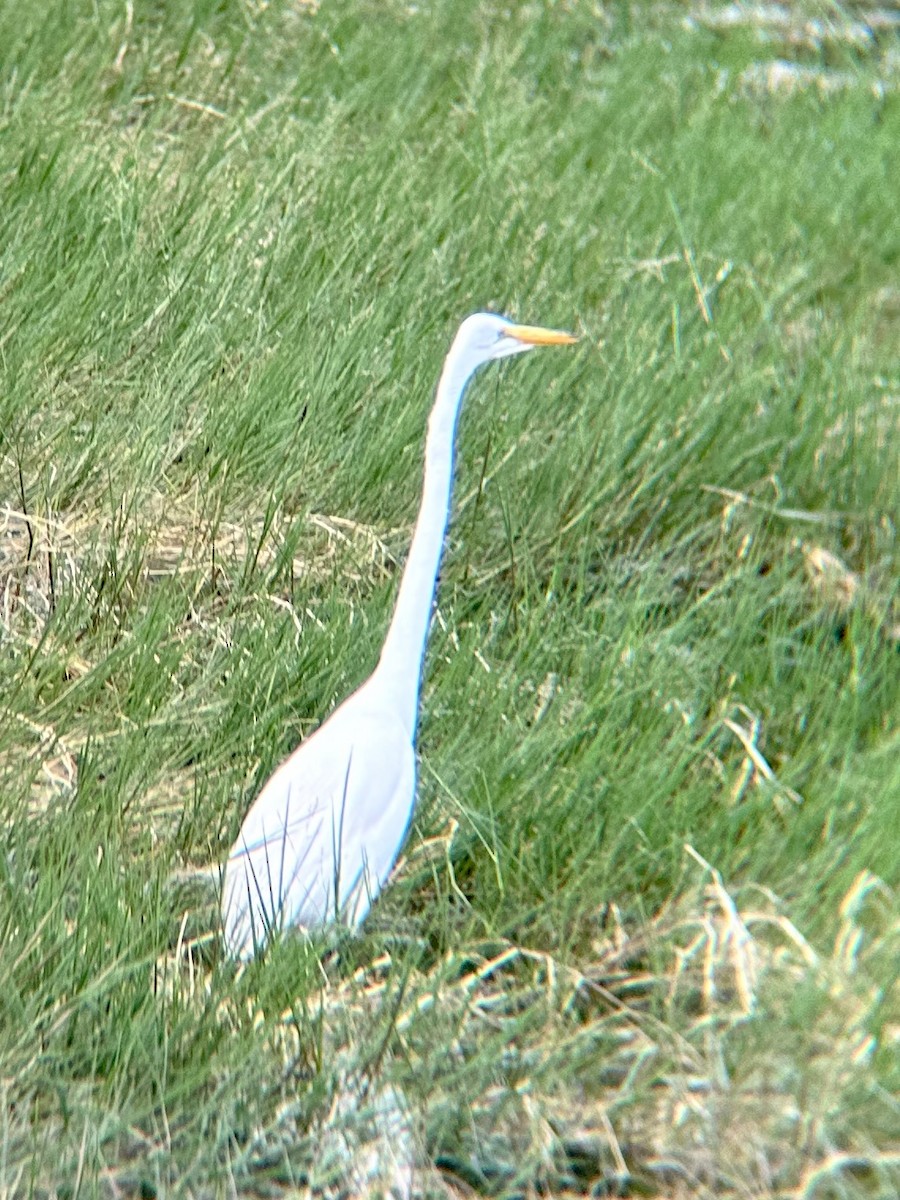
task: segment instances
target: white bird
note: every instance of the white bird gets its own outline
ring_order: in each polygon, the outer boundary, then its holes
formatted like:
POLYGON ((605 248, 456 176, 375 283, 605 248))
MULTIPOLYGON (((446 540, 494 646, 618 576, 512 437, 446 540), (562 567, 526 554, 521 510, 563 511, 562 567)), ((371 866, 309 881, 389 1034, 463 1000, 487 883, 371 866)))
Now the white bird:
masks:
POLYGON ((481 364, 541 346, 570 344, 576 340, 570 333, 517 324, 495 314, 477 313, 462 322, 445 361, 428 425, 422 501, 388 633, 377 666, 371 676, 274 771, 247 814, 226 863, 221 905, 225 942, 232 955, 247 960, 262 949, 276 931, 294 926, 311 929, 335 923, 358 927, 386 881, 405 840, 414 805, 416 782, 415 740, 421 671, 450 506, 455 430, 465 386, 481 364))

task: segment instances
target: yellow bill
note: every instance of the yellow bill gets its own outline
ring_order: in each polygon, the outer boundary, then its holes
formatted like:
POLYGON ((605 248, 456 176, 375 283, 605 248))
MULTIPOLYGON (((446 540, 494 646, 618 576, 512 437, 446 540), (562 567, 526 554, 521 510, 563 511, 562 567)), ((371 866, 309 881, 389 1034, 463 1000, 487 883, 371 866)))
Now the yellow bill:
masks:
POLYGON ((534 326, 511 324, 504 329, 504 334, 524 343, 537 346, 550 345, 565 345, 577 342, 577 337, 571 333, 534 326))

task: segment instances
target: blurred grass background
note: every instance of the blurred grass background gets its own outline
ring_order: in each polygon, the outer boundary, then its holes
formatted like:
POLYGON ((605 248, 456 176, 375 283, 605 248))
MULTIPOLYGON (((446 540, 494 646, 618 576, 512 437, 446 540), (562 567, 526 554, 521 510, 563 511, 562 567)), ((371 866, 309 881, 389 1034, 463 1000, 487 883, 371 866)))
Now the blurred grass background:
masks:
POLYGON ((769 10, 730 6, 550 4, 74 0, 37 7, 0 3, 0 505, 0 800, 6 843, 0 862, 0 1085, 5 1094, 0 1183, 7 1195, 213 1195, 361 1185, 349 1144, 381 1144, 379 1097, 402 1094, 421 1189, 446 1194, 619 1190, 686 1195, 893 1195, 897 1185, 898 600, 897 593, 900 121, 897 24, 891 12, 813 3, 769 10), (221 863, 247 805, 272 767, 375 665, 417 505, 426 414, 441 360, 460 318, 479 307, 582 333, 581 347, 485 371, 471 390, 461 425, 455 506, 423 694, 419 807, 401 869, 360 939, 321 967, 298 945, 239 978, 218 957, 204 904, 172 884, 221 863))

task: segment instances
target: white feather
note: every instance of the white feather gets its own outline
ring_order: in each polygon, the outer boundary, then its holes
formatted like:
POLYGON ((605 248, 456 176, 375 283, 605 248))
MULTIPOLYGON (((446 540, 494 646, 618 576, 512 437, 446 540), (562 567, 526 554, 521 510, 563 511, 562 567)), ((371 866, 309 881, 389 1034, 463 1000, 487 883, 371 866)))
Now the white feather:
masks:
POLYGON ((414 748, 421 673, 436 580, 450 508, 455 431, 462 397, 469 378, 481 364, 544 344, 565 344, 575 340, 571 335, 514 324, 494 314, 475 314, 462 323, 445 362, 428 426, 422 502, 390 627, 376 671, 333 714, 276 769, 248 812, 226 863, 222 900, 223 927, 229 952, 241 958, 252 957, 276 931, 292 926, 315 928, 334 922, 357 926, 386 882, 407 835, 415 799, 416 773, 414 748))

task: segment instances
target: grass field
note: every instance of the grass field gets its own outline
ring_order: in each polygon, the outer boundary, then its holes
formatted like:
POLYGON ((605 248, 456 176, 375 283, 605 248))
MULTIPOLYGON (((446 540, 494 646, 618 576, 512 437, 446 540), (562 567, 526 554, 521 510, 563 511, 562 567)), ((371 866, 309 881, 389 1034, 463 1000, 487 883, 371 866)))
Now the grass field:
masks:
POLYGON ((390 1187, 437 1195, 884 1198, 900 1191, 900 760, 896 525, 900 487, 900 48, 894 15, 815 1, 781 10, 651 4, 205 0, 75 0, 26 5, 0 2, 0 600, 0 1093, 0 1195, 12 1197, 365 1195, 390 1187), (323 958, 296 941, 240 973, 219 956, 210 882, 267 772, 375 665, 415 516, 426 414, 441 361, 459 319, 479 307, 580 332, 581 344, 486 370, 470 392, 460 428, 456 495, 422 697, 419 805, 403 860, 361 935, 323 958))

